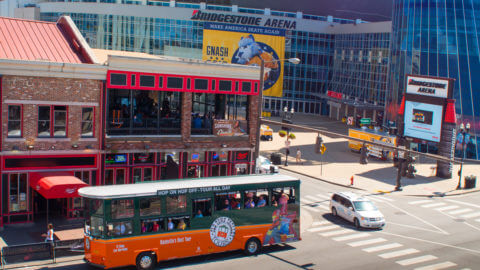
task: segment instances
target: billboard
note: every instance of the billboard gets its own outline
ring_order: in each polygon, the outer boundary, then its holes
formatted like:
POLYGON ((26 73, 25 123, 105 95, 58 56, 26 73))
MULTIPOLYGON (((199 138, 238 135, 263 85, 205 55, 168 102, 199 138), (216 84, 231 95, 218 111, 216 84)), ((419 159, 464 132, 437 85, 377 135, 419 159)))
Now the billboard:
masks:
POLYGON ((412 75, 407 75, 407 79, 406 94, 413 94, 431 97, 445 98, 449 98, 450 94, 449 92, 451 79, 445 78, 445 79, 429 77, 425 77, 412 75))
POLYGON ((212 61, 239 64, 248 65, 256 65, 260 66, 262 58, 265 62, 265 66, 269 71, 265 72, 264 81, 264 90, 263 95, 269 96, 282 97, 283 83, 283 62, 274 60, 284 59, 285 37, 285 30, 254 26, 235 25, 215 23, 205 23, 203 34, 203 50, 202 57, 204 61, 212 61))
POLYGON ((443 113, 443 106, 418 102, 410 101, 405 101, 405 121, 404 136, 422 139, 436 142, 440 142, 441 129, 442 125, 443 113))

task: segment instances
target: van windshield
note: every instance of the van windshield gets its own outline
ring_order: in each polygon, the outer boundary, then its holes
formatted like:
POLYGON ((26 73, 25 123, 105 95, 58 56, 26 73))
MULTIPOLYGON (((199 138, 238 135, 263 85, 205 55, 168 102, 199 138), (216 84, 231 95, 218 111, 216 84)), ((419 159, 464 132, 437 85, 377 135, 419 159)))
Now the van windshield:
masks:
POLYGON ((354 206, 356 211, 374 211, 378 210, 377 208, 372 202, 368 201, 354 201, 354 206))

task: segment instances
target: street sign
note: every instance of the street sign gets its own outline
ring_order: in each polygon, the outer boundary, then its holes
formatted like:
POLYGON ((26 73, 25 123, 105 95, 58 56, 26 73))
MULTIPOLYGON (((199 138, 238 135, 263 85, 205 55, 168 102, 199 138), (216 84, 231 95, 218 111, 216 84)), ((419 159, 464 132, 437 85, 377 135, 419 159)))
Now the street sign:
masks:
POLYGON ((353 116, 352 118, 351 116, 347 118, 347 125, 353 125, 353 116))
POLYGON ((323 155, 327 148, 326 147, 323 143, 320 148, 320 153, 323 155))
POLYGON ((364 118, 360 119, 360 124, 368 125, 371 124, 371 118, 364 118))

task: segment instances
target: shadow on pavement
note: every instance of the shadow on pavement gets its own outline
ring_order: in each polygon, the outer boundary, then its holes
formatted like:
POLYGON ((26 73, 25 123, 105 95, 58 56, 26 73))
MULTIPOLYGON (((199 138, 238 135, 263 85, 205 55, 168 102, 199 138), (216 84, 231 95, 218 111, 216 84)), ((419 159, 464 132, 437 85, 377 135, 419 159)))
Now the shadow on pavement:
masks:
MULTIPOLYGON (((359 176, 367 178, 395 186, 396 184, 397 168, 392 166, 393 167, 381 168, 372 170, 357 174, 359 176)), ((413 185, 432 183, 445 180, 434 176, 428 177, 416 174, 414 178, 402 177, 401 182, 402 186, 413 185)))

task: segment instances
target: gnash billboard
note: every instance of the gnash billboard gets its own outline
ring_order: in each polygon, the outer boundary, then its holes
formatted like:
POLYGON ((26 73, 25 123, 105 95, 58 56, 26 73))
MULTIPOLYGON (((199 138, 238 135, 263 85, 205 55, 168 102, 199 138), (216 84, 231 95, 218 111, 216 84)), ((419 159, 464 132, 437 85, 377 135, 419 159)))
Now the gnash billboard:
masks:
POLYGON ((272 62, 272 61, 284 58, 285 38, 285 30, 253 26, 234 25, 214 23, 205 23, 203 37, 203 60, 247 65, 255 65, 260 66, 262 58, 265 62, 265 67, 271 70, 265 73, 264 80, 264 90, 263 95, 269 96, 282 97, 283 81, 283 63, 280 61, 272 62))

